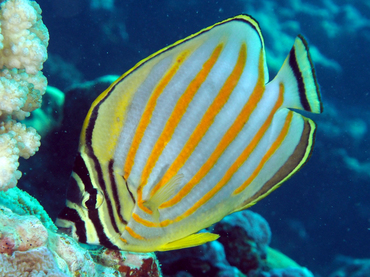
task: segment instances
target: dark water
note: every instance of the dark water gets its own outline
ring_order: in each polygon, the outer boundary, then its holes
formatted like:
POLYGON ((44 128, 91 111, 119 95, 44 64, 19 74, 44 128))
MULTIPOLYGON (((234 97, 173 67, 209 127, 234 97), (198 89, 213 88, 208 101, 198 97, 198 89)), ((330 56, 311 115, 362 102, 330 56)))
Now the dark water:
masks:
MULTIPOLYGON (((342 255, 369 259, 370 241, 370 190, 369 129, 369 85, 370 57, 368 48, 370 37, 370 6, 364 1, 310 1, 309 5, 294 1, 253 1, 231 0, 215 1, 191 0, 133 1, 116 0, 112 7, 93 8, 89 0, 74 0, 54 1, 38 0, 43 12, 43 19, 50 32, 49 59, 46 63, 44 71, 51 85, 64 90, 74 84, 109 74, 120 75, 142 59, 163 47, 219 21, 241 13, 251 14, 260 24, 267 48, 268 60, 272 64, 270 70, 273 77, 293 44, 294 38, 299 32, 308 39, 321 88, 325 114, 313 117, 318 124, 316 148, 311 159, 302 170, 271 195, 251 208, 266 218, 272 229, 273 236, 272 245, 315 273, 324 276, 332 270, 331 265, 336 256, 342 255)), ((67 180, 72 163, 57 166, 61 171, 61 179, 56 181, 38 176, 35 169, 26 173, 31 183, 41 179, 63 196, 64 185, 52 187, 63 179, 67 180)), ((48 212, 54 217, 64 199, 54 205, 45 205, 48 212)), ((64 154, 56 152, 49 156, 49 160, 40 159, 39 163, 57 162, 57 156, 64 154)), ((36 194, 42 203, 51 195, 36 194)), ((77 141, 67 142, 65 146, 77 147, 77 141)), ((65 105, 74 105, 71 100, 65 105)))

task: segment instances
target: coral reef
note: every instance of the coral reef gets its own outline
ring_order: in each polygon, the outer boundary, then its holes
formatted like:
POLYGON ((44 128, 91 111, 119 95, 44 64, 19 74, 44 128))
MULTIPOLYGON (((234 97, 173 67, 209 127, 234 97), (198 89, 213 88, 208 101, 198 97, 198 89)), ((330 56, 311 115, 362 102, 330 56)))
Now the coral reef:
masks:
POLYGON ((245 211, 227 217, 222 220, 220 224, 216 224, 214 231, 220 235, 219 241, 223 244, 228 262, 232 265, 240 269, 243 273, 247 274, 251 271, 262 270, 265 266, 267 255, 267 248, 271 239, 271 231, 267 222, 259 215, 250 211, 245 211))
POLYGON ((163 266, 162 268, 164 276, 207 276, 211 277, 215 276, 237 276, 260 277, 313 277, 313 274, 307 269, 300 266, 292 260, 280 252, 269 247, 271 236, 271 232, 268 223, 259 215, 251 211, 247 210, 241 212, 235 213, 226 217, 221 221, 215 224, 213 232, 220 234, 220 238, 216 241, 192 248, 175 251, 160 253, 157 254, 159 260, 163 266))
POLYGON ((0 265, 1 263, 0 272, 0 276, 38 276, 69 277, 65 273, 61 272, 56 263, 50 250, 44 246, 36 249, 32 249, 24 252, 19 251, 15 251, 12 255, 6 255, 0 254, 0 265))
POLYGON ((1 26, 0 45, 0 155, 0 190, 6 190, 15 186, 18 180, 21 176, 21 172, 17 170, 19 163, 18 161, 19 157, 28 158, 34 154, 38 149, 40 145, 40 137, 34 128, 28 128, 16 120, 22 120, 41 105, 41 97, 45 93, 47 82, 41 71, 43 64, 47 58, 46 48, 48 44, 49 36, 48 32, 41 18, 41 10, 39 6, 36 2, 27 0, 8 0, 1 3, 0 22, 1 26))
POLYGON ((30 195, 26 192, 19 189, 19 188, 15 187, 6 191, 0 191, 0 206, 9 208, 13 212, 18 215, 32 215, 37 217, 47 229, 57 232, 57 228, 49 217, 49 216, 44 209, 37 200, 30 195))
POLYGON ((159 264, 154 253, 141 254, 110 250, 102 248, 95 250, 84 249, 78 243, 68 236, 55 233, 56 228, 37 200, 15 187, 5 192, 0 192, 0 276, 92 276, 150 276, 157 277, 161 276, 159 264))
POLYGON ((31 215, 26 215, 22 216, 15 214, 9 209, 2 207, 0 214, 0 228, 1 232, 0 247, 0 252, 10 255, 17 251, 25 251, 39 247, 45 245, 48 237, 48 233, 46 229, 42 224, 40 220, 36 217, 31 215))
MULTIPOLYGON (((16 273, 22 276, 124 276, 147 276, 158 277, 162 276, 159 263, 154 253, 147 253, 143 254, 112 250, 96 247, 84 248, 67 235, 55 233, 56 228, 38 201, 16 187, 0 193, 0 276, 10 276, 16 273)), ((268 247, 271 237, 271 232, 267 223, 261 216, 250 211, 244 211, 229 216, 215 225, 214 230, 222 236, 220 240, 205 244, 201 246, 177 251, 171 251, 158 254, 163 266, 165 276, 234 276, 267 277, 313 277, 312 273, 305 268, 301 267, 281 253, 268 247)))
POLYGON ((145 276, 160 277, 161 275, 159 265, 155 256, 154 253, 134 253, 105 249, 100 252, 98 256, 94 257, 101 265, 114 268, 123 276, 132 277, 141 276, 145 276))

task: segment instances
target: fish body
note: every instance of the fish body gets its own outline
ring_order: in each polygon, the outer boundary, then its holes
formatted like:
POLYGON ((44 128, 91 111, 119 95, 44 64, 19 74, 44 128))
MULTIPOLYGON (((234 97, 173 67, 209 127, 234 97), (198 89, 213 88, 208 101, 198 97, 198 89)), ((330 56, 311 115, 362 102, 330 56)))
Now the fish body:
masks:
POLYGON ((75 162, 67 195, 66 206, 60 214, 56 223, 60 228, 69 228, 74 237, 84 243, 104 245, 109 248, 140 252, 163 251, 195 246, 219 238, 216 234, 197 232, 219 221, 228 214, 248 208, 267 195, 301 168, 308 159, 313 147, 316 127, 315 122, 290 109, 303 110, 314 113, 322 113, 322 106, 319 89, 307 45, 302 36, 298 36, 281 69, 273 80, 269 82, 263 37, 257 22, 247 15, 241 15, 220 22, 159 51, 140 62, 116 81, 94 101, 85 120, 81 134, 79 151, 75 162))

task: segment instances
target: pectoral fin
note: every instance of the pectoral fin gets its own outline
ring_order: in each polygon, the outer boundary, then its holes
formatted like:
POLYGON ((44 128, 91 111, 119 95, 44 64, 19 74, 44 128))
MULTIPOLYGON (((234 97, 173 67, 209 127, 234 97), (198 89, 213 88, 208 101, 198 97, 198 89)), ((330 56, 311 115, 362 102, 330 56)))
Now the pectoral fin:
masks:
POLYGON ((177 174, 172 178, 161 188, 157 191, 147 200, 143 202, 143 205, 149 209, 153 212, 153 217, 157 222, 159 219, 159 214, 158 207, 163 203, 170 199, 174 194, 176 189, 180 184, 183 178, 183 174, 177 174))

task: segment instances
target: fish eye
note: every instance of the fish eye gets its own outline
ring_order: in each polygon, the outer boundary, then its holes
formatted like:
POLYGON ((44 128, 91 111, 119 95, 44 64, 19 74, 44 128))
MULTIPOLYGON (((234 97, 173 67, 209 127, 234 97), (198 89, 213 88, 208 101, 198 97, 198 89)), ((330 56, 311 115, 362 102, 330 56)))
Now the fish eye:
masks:
POLYGON ((85 209, 89 210, 90 209, 97 209, 101 206, 104 201, 104 197, 103 193, 96 189, 93 189, 93 190, 89 192, 85 192, 82 198, 82 205, 85 209))

